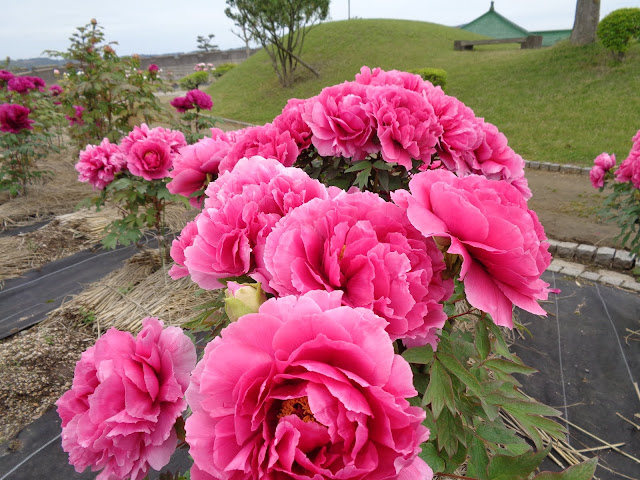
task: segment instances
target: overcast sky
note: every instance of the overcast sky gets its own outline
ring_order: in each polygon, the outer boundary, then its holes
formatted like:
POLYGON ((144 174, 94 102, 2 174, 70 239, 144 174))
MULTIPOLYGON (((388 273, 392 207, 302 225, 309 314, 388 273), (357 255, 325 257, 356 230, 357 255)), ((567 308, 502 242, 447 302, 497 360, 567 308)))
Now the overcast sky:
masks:
MULTIPOLYGON (((0 58, 10 57, 16 59, 42 56, 43 49, 66 50, 69 44, 69 37, 77 27, 87 23, 95 17, 105 29, 107 41, 118 41, 117 51, 121 56, 135 53, 156 54, 193 51, 197 48, 196 36, 215 33, 214 43, 222 49, 241 47, 243 43, 230 32, 234 25, 224 14, 225 0, 80 0, 0 0, 0 58)), ((486 12, 491 4, 488 0, 331 0, 330 20, 347 20, 349 4, 351 17, 368 18, 389 18, 425 21, 451 26, 465 24, 486 12)), ((498 12, 527 30, 572 29, 576 0, 495 0, 495 7, 498 12)), ((640 6, 640 0, 601 0, 601 17, 618 8, 640 6)))

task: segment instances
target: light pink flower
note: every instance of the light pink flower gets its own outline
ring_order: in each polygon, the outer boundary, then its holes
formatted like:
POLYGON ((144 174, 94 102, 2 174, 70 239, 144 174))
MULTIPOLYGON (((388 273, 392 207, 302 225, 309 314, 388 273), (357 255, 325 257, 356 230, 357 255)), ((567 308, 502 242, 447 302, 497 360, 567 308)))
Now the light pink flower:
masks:
POLYGON ((263 126, 250 127, 242 130, 235 133, 234 145, 227 156, 221 163, 219 167, 220 172, 231 171, 240 159, 255 156, 277 160, 283 165, 287 167, 292 166, 295 162, 299 153, 299 150, 295 140, 288 131, 281 131, 272 124, 268 123, 263 126))
POLYGON ((127 167, 132 174, 143 178, 149 181, 156 179, 162 179, 168 176, 173 163, 173 158, 169 145, 161 140, 153 138, 149 138, 134 143, 126 157, 127 159, 127 167))
POLYGON ((418 455, 421 443, 429 438, 429 430, 420 424, 425 417, 424 409, 411 406, 406 399, 416 395, 409 364, 394 352, 390 338, 384 329, 386 322, 367 309, 341 307, 340 292, 313 291, 299 298, 293 296, 269 300, 260 307, 259 313, 246 315, 223 330, 222 335, 207 345, 204 356, 194 371, 186 397, 193 412, 186 422, 186 436, 194 462, 191 474, 192 480, 247 480, 263 478, 312 479, 339 478, 345 480, 417 479, 431 480, 433 473, 418 455))
POLYGON ((599 155, 594 159, 594 164, 602 168, 605 172, 609 170, 614 167, 616 163, 616 159, 615 154, 611 155, 603 153, 599 155))
POLYGON ((112 182, 116 174, 126 169, 127 162, 126 158, 117 145, 112 144, 105 138, 98 146, 88 145, 85 150, 81 151, 79 156, 79 160, 75 167, 79 174, 78 180, 82 182, 88 182, 97 190, 103 190, 108 184, 112 182))
POLYGON ((602 167, 598 165, 594 165, 591 169, 589 173, 590 181, 593 187, 597 189, 604 187, 605 175, 605 171, 602 167))
POLYGON ((265 266, 270 279, 269 287, 279 295, 299 295, 314 290, 342 290, 344 305, 367 308, 388 321, 387 331, 393 340, 400 339, 411 345, 423 345, 428 342, 436 347, 435 330, 443 326, 447 317, 440 302, 447 299, 453 291, 453 281, 443 281, 441 274, 445 267, 442 255, 431 238, 427 240, 411 226, 403 209, 369 192, 343 193, 333 198, 313 200, 292 211, 277 224, 267 238, 264 254, 265 266))
POLYGON ((302 114, 306 103, 315 101, 315 99, 303 100, 293 98, 288 101, 281 114, 274 118, 273 124, 280 132, 289 132, 296 143, 300 151, 307 149, 311 143, 311 129, 302 118, 302 114))
POLYGON ((198 233, 197 226, 198 215, 194 220, 187 223, 177 238, 173 240, 171 245, 170 254, 175 263, 168 272, 170 277, 175 280, 189 275, 189 271, 185 266, 185 249, 193 244, 195 238, 198 233))
POLYGON ((492 181, 474 174, 460 179, 452 173, 444 170, 433 170, 416 175, 409 183, 411 194, 405 191, 396 191, 391 195, 394 201, 407 209, 409 220, 426 237, 443 237, 451 241, 447 253, 460 255, 463 260, 460 278, 464 283, 467 299, 471 305, 490 314, 497 325, 512 327, 512 304, 533 313, 547 315, 536 300, 547 300, 549 285, 539 278, 549 265, 551 259, 543 228, 534 212, 527 208, 526 200, 516 188, 504 181, 492 181))
POLYGON ((367 87, 354 82, 344 82, 344 83, 325 88, 313 101, 307 103, 302 117, 312 130, 312 142, 321 156, 340 156, 350 158, 354 161, 362 160, 369 154, 380 150, 374 141, 375 137, 374 133, 375 125, 372 117, 366 113, 365 106, 367 99, 367 87))
POLYGON ((264 282, 263 251, 266 237, 280 218, 299 205, 316 197, 327 198, 326 188, 316 180, 311 179, 304 171, 296 168, 284 168, 277 160, 254 157, 240 160, 232 172, 225 173, 207 187, 204 211, 197 218, 198 235, 191 246, 185 249, 185 263, 193 281, 208 290, 221 287, 219 279, 247 274, 259 282, 264 282))
POLYGON ((78 473, 90 466, 92 471, 103 470, 97 475, 98 480, 129 478, 139 480, 145 477, 150 468, 159 470, 167 464, 176 447, 177 439, 174 424, 186 406, 184 394, 189 383, 189 376, 196 363, 195 346, 178 327, 163 328, 163 323, 156 318, 149 317, 143 320, 143 329, 135 338, 129 333, 111 329, 83 354, 76 366, 72 388, 56 402, 62 422, 62 447, 69 455, 69 460, 78 473))
MULTIPOLYGON (((170 176, 173 180, 166 185, 171 193, 189 197, 196 192, 203 189, 209 182, 217 177, 220 163, 228 154, 231 149, 231 144, 221 139, 217 140, 209 137, 204 137, 195 144, 183 147, 175 158, 170 176)), ((196 198, 190 198, 190 203, 196 208, 200 208, 203 198, 202 194, 196 198)))
POLYGON ((414 92, 421 93, 429 91, 435 88, 431 83, 423 80, 421 76, 402 71, 395 70, 385 71, 378 67, 371 70, 368 66, 363 66, 360 71, 355 77, 355 81, 360 84, 365 85, 377 86, 394 85, 414 92))
POLYGON ((408 170, 412 169, 412 159, 420 160, 428 165, 431 161, 431 155, 436 151, 434 147, 442 132, 442 128, 438 122, 433 109, 423 96, 417 93, 398 86, 384 86, 370 89, 368 93, 368 102, 365 108, 375 119, 377 136, 380 143, 382 157, 385 161, 402 165, 408 170))

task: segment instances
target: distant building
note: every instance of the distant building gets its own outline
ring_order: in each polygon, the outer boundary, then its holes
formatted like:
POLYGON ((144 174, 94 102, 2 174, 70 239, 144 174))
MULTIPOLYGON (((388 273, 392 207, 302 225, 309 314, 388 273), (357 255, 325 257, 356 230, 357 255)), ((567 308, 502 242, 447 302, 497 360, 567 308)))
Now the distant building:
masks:
POLYGON ((559 41, 570 37, 572 29, 564 30, 534 31, 529 31, 516 24, 494 10, 494 3, 492 0, 489 11, 465 25, 461 26, 461 29, 494 38, 506 38, 525 37, 531 35, 541 35, 543 38, 543 46, 551 46, 559 41))

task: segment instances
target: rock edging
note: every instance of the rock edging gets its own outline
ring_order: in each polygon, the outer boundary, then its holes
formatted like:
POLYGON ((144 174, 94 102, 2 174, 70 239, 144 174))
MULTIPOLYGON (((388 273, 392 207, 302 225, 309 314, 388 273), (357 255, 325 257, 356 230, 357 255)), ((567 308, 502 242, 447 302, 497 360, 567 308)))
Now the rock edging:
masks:
POLYGON ((582 167, 577 165, 563 164, 525 160, 525 167, 534 170, 540 170, 556 172, 577 174, 580 175, 588 175, 592 167, 582 167))

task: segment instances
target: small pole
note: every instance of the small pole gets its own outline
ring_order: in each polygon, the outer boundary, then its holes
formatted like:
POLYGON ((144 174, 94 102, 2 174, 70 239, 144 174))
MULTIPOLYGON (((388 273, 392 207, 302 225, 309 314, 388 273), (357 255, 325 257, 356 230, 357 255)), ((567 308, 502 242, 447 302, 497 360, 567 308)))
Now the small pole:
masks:
POLYGON ((350 0, 348 0, 348 20, 350 20, 350 0))

